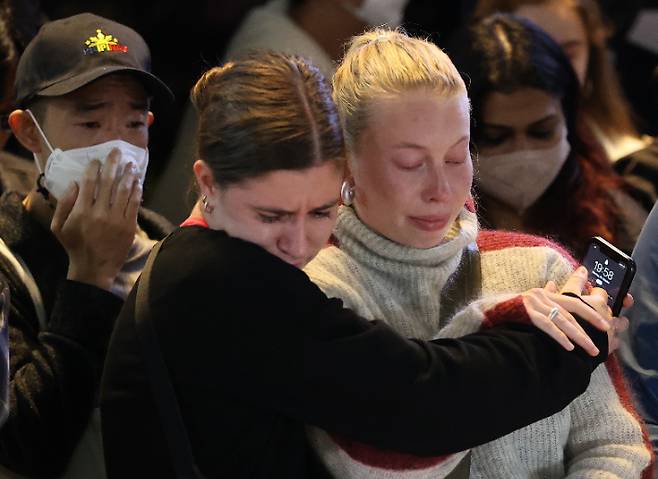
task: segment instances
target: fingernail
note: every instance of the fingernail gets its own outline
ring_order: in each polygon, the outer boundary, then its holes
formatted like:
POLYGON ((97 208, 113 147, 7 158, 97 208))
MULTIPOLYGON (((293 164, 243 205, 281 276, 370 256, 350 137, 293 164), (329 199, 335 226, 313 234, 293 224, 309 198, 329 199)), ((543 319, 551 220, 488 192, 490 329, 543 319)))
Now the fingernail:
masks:
POLYGON ((582 265, 577 268, 576 272, 581 275, 587 275, 587 269, 583 266, 582 265))

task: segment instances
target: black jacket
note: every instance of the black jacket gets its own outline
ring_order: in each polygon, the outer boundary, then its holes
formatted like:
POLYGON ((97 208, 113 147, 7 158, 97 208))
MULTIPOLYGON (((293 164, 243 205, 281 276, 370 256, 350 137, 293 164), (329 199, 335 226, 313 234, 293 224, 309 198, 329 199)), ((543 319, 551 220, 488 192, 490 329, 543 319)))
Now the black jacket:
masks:
MULTIPOLYGON (((464 450, 503 435, 560 410, 586 389, 591 371, 600 363, 607 349, 607 335, 584 325, 603 354, 593 359, 579 349, 571 353, 531 326, 518 324, 495 328, 461 338, 422 342, 402 338, 382 322, 370 322, 343 308, 339 300, 329 299, 300 271, 254 245, 202 227, 179 228, 164 244, 152 271, 150 310, 197 462, 208 478, 321 478, 320 466, 307 445, 305 430, 306 423, 376 446, 419 455, 439 455, 464 450)), ((150 389, 145 379, 140 348, 134 333, 134 289, 121 312, 109 348, 101 389, 101 409, 107 470, 110 478, 172 477, 167 451, 150 389)))
MULTIPOLYGON (((9 280, 11 295, 10 328, 10 414, 7 422, 0 431, 0 463, 21 474, 39 477, 54 477, 63 471, 87 424, 92 409, 97 403, 98 387, 107 345, 114 323, 123 301, 111 293, 87 284, 66 280, 68 261, 66 253, 53 234, 31 218, 22 206, 22 195, 10 191, 0 197, 0 236, 15 254, 19 255, 33 274, 42 296, 48 322, 46 329, 40 331, 33 303, 24 285, 4 258, 0 256, 0 270, 9 280)), ((140 225, 152 238, 161 239, 171 226, 152 212, 140 213, 140 225)))

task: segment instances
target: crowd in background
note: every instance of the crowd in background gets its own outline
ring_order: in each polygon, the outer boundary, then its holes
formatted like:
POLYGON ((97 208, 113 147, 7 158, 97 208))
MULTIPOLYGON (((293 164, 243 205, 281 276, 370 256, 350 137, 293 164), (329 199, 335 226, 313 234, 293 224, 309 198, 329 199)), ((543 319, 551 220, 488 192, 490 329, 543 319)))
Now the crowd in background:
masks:
POLYGON ((655 203, 658 191, 658 9, 644 1, 570 0, 475 0, 462 2, 343 0, 104 2, 0 0, 0 147, 0 359, 4 358, 0 448, 0 477, 210 477, 467 478, 656 477, 655 452, 658 448, 658 264, 655 203), (612 317, 604 290, 591 285, 579 264, 592 237, 601 236, 635 258, 638 272, 622 316, 612 317), (105 51, 94 42, 109 32, 115 36, 105 51))

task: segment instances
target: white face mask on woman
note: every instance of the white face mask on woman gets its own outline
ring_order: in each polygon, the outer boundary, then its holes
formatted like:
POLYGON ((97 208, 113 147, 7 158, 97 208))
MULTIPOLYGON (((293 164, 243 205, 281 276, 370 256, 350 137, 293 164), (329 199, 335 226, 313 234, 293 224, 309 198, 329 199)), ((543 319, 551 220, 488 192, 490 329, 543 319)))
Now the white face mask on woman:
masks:
POLYGON ((509 153, 479 157, 478 166, 477 181, 480 189, 487 194, 511 207, 521 214, 536 202, 546 191, 558 175, 570 153, 570 147, 564 127, 560 141, 550 148, 535 150, 522 150, 509 153))
POLYGON ((390 27, 398 27, 402 22, 404 11, 409 0, 364 0, 360 7, 355 7, 346 2, 341 2, 343 6, 366 24, 373 27, 380 26, 385 24, 390 27))
POLYGON ((113 140, 87 147, 66 150, 64 151, 58 148, 53 149, 36 119, 30 110, 25 110, 31 117, 44 141, 51 152, 46 162, 45 168, 43 172, 35 154, 34 159, 39 173, 43 175, 43 185, 55 199, 60 199, 66 192, 72 182, 79 182, 83 175, 89 163, 95 159, 104 164, 111 151, 115 148, 121 152, 118 168, 121 173, 128 163, 132 163, 138 175, 138 181, 143 184, 148 164, 149 151, 122 140, 113 140))

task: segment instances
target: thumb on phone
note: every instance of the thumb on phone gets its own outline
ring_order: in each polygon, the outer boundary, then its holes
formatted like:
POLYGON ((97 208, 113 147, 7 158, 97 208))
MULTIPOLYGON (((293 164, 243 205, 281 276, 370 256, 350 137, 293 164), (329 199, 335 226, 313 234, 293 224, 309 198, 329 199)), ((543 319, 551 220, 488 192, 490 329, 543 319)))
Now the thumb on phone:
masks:
POLYGON ((588 281, 588 273, 587 269, 583 266, 579 266, 570 276, 560 292, 565 293, 572 293, 580 296, 583 292, 588 281))

